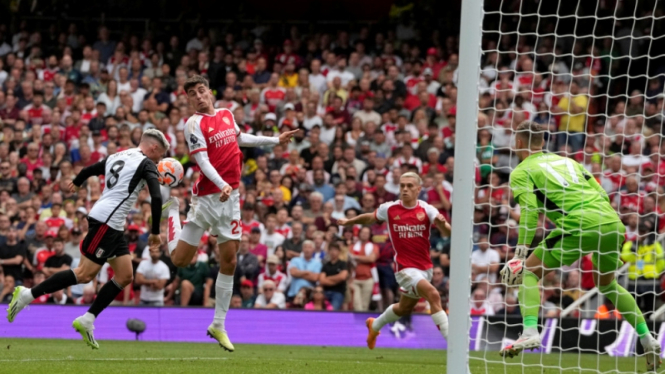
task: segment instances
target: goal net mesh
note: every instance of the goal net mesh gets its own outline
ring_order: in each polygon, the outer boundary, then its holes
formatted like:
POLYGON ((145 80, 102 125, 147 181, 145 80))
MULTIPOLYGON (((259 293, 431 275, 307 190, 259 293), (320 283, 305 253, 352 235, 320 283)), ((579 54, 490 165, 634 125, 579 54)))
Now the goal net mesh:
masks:
MULTIPOLYGON (((625 373, 644 372, 645 364, 641 344, 633 328, 594 286, 592 257, 578 249, 579 260, 556 269, 543 278, 539 284, 541 299, 539 326, 543 346, 510 359, 500 357, 498 351, 518 338, 523 329, 517 288, 501 286, 498 271, 512 258, 518 237, 521 209, 512 195, 508 177, 519 162, 514 130, 525 120, 537 122, 545 131, 544 151, 558 154, 580 163, 608 194, 611 204, 625 226, 625 243, 616 245, 623 261, 617 265, 617 281, 634 295, 652 333, 662 340, 660 308, 663 303, 661 280, 665 265, 661 234, 665 225, 665 164, 663 160, 663 82, 665 78, 665 22, 660 1, 504 0, 499 2, 485 1, 478 106, 477 164, 473 240, 470 312, 472 320, 470 365, 472 373, 552 373, 556 372, 625 373)), ((530 248, 536 248, 555 228, 553 223, 540 213, 537 232, 530 248)))

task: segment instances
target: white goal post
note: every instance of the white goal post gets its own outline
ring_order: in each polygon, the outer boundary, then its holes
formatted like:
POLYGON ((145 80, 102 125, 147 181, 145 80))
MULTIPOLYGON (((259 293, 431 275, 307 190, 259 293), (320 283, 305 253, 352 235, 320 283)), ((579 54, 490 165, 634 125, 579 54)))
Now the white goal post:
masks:
MULTIPOLYGON (((453 207, 467 207, 455 211, 455 220, 451 241, 451 257, 456 265, 450 268, 450 288, 449 311, 449 332, 447 358, 447 374, 466 373, 468 364, 469 329, 470 324, 469 309, 469 291, 471 286, 470 257, 472 246, 472 207, 474 203, 474 179, 468 173, 458 172, 454 174, 453 207)), ((483 0, 464 0, 462 4, 460 39, 460 56, 458 88, 458 122, 464 126, 458 126, 456 134, 454 167, 456 171, 473 170, 475 155, 478 92, 477 80, 480 70, 480 57, 482 33, 483 0)))

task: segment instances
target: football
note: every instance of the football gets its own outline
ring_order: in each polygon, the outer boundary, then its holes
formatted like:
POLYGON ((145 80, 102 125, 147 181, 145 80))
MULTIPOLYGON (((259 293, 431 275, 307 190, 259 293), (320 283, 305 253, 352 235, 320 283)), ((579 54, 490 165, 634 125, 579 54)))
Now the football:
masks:
POLYGON ((171 187, 175 187, 181 183, 183 179, 184 175, 184 168, 180 162, 173 158, 164 158, 159 162, 157 166, 159 175, 159 183, 165 186, 171 187))

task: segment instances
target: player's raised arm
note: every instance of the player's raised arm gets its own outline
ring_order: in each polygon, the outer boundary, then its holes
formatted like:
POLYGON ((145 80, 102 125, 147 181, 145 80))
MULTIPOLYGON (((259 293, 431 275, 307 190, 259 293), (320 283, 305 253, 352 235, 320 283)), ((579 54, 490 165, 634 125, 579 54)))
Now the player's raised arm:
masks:
POLYGON ((90 166, 83 168, 81 171, 69 185, 70 192, 75 192, 89 177, 94 176, 105 175, 106 157, 100 161, 90 166))
POLYGON ((377 222, 378 221, 374 213, 365 213, 350 219, 342 218, 337 220, 337 224, 344 226, 351 226, 356 224, 365 225, 369 225, 377 222))

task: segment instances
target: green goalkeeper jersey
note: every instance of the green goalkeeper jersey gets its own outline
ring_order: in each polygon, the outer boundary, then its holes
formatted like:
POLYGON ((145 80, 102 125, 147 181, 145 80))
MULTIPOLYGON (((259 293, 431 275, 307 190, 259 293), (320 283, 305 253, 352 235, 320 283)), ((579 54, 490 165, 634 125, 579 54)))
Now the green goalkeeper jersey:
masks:
POLYGON ((534 153, 522 161, 512 172, 510 176, 510 186, 515 199, 520 205, 521 212, 518 244, 530 245, 537 229, 538 221, 538 214, 542 212, 562 231, 569 233, 582 230, 595 229, 600 225, 619 222, 619 217, 610 204, 608 196, 592 175, 588 172, 576 161, 553 154, 541 153, 534 153))

